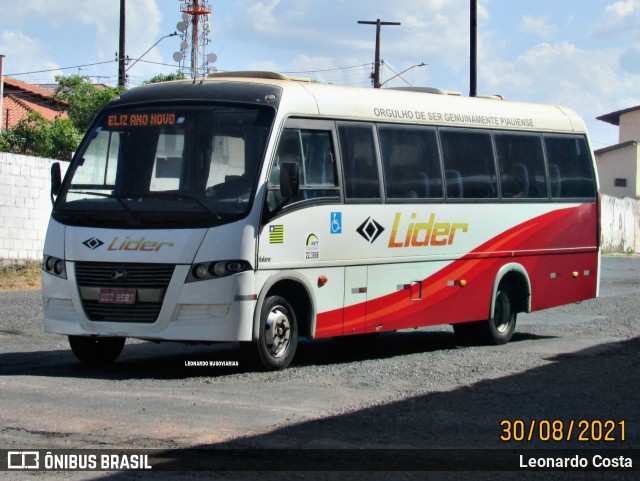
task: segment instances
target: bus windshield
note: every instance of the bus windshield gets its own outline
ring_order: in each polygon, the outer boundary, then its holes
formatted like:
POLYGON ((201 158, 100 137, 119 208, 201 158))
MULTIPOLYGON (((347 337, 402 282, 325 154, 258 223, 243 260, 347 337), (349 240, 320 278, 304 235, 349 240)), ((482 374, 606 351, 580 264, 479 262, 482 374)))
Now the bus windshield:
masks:
POLYGON ((133 226, 158 227, 208 227, 240 218, 248 213, 274 115, 273 109, 225 105, 181 106, 166 106, 123 108, 106 111, 94 125, 70 167, 52 213, 57 220, 72 225, 89 225, 103 227, 133 226))

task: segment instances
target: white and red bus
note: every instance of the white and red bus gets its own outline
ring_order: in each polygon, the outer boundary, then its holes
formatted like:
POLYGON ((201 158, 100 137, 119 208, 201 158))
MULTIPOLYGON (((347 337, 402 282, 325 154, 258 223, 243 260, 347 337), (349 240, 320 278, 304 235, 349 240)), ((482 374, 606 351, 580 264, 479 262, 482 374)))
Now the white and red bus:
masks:
POLYGON ((508 343, 515 329, 516 315, 597 297, 599 274, 599 222, 596 168, 583 121, 572 111, 560 106, 509 102, 493 98, 470 98, 424 91, 363 89, 325 85, 258 71, 211 75, 205 80, 154 84, 130 90, 111 102, 97 117, 61 181, 58 168, 53 169, 52 190, 56 197, 45 244, 43 268, 44 330, 69 336, 71 349, 81 361, 92 363, 115 361, 128 337, 146 340, 198 342, 241 341, 265 369, 280 369, 290 364, 299 340, 391 331, 448 323, 465 342, 508 343))

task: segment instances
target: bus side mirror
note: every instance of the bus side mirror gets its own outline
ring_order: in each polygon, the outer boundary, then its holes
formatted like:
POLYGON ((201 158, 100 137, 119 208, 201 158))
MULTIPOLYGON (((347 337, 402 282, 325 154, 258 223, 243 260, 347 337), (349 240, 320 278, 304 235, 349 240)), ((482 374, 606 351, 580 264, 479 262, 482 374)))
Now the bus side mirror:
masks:
POLYGON ((53 205, 55 195, 56 197, 61 189, 62 181, 61 170, 60 165, 57 161, 51 165, 51 200, 53 205))
POLYGON ((289 199, 298 195, 299 189, 299 165, 295 162, 284 162, 280 164, 280 193, 285 199, 289 199))

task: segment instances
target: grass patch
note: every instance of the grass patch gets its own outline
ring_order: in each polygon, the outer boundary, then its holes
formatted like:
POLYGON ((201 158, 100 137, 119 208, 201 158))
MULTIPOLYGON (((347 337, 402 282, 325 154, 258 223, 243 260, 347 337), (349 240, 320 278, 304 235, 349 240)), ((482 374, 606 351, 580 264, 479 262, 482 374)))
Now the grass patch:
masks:
POLYGON ((29 261, 25 262, 19 262, 4 264, 0 264, 0 291, 28 289, 39 289, 41 286, 41 263, 37 261, 29 261))

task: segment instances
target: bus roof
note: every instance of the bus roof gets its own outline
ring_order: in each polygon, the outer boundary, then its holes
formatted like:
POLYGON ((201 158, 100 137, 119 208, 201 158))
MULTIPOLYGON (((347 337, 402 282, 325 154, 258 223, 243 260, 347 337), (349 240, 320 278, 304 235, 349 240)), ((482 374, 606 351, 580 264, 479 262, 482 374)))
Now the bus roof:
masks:
POLYGON ((290 116, 307 116, 359 121, 394 122, 409 124, 505 129, 525 131, 550 131, 586 133, 586 127, 582 119, 570 109, 557 105, 508 101, 497 97, 462 97, 458 93, 423 88, 401 89, 379 89, 339 86, 314 82, 307 79, 292 78, 275 72, 261 72, 243 71, 210 74, 207 78, 195 81, 187 80, 153 84, 133 89, 123 94, 121 99, 127 103, 139 101, 164 100, 175 96, 176 100, 220 100, 222 92, 236 101, 250 101, 277 105, 281 115, 290 116), (268 95, 277 95, 277 101, 271 102, 262 101, 268 95))

